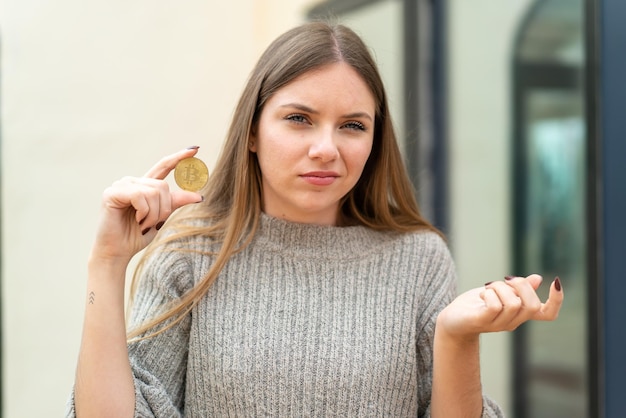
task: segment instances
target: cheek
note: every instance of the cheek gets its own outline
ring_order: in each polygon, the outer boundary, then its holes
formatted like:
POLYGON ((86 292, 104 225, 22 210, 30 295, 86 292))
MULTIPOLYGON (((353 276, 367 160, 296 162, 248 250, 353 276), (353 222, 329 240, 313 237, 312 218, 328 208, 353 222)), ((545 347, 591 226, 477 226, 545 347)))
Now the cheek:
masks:
POLYGON ((293 166, 294 161, 298 160, 307 154, 306 141, 303 140, 303 135, 297 133, 289 132, 279 129, 272 129, 266 128, 264 131, 257 144, 257 152, 259 160, 265 161, 269 168, 276 165, 289 165, 293 166))
POLYGON ((265 162, 271 161, 275 158, 277 153, 276 150, 280 146, 274 138, 274 135, 273 135, 265 129, 264 131, 257 136, 256 147, 256 152, 260 163, 262 164, 265 162))
POLYGON ((257 144, 257 157, 261 171, 264 177, 269 180, 275 181, 284 176, 294 167, 296 158, 293 148, 283 141, 278 138, 267 135, 257 144))
POLYGON ((348 163, 353 170, 357 170, 362 171, 371 153, 372 146, 370 142, 369 144, 364 144, 360 147, 354 148, 349 152, 349 161, 348 163))

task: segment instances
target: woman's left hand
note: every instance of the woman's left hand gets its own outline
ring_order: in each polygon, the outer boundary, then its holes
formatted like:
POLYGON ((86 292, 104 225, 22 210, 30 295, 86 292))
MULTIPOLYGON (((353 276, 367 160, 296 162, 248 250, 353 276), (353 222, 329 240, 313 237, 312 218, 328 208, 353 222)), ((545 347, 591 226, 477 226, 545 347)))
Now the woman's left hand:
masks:
POLYGON ((548 300, 543 304, 536 292, 542 280, 541 276, 534 274, 525 278, 521 277, 508 277, 503 281, 490 282, 483 287, 472 289, 460 295, 441 312, 437 320, 438 331, 444 331, 448 336, 460 338, 471 338, 487 332, 512 331, 524 322, 531 320, 551 321, 556 319, 563 302, 564 295, 558 277, 551 283, 548 300))

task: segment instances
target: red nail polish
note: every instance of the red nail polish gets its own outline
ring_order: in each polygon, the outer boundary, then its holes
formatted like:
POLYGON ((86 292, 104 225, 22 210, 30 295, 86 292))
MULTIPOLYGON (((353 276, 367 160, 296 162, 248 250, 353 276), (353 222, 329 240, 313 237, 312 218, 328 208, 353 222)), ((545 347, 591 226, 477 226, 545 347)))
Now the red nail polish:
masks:
POLYGON ((483 285, 486 286, 487 286, 491 284, 492 283, 494 282, 492 281, 488 281, 490 282, 487 282, 483 285))
POLYGON ((144 235, 149 232, 149 230, 152 228, 147 228, 142 231, 142 235, 144 235))
POLYGON ((562 287, 561 288, 561 283, 559 277, 557 276, 554 281, 555 285, 555 289, 558 291, 561 291, 562 287))
POLYGON ((504 279, 507 280, 511 280, 515 278, 515 276, 505 276, 504 279))
POLYGON ((191 146, 190 146, 186 148, 188 150, 199 149, 199 146, 195 145, 191 146))
POLYGON ((164 224, 166 222, 162 221, 158 223, 157 223, 155 227, 155 228, 157 231, 161 229, 161 228, 164 224))

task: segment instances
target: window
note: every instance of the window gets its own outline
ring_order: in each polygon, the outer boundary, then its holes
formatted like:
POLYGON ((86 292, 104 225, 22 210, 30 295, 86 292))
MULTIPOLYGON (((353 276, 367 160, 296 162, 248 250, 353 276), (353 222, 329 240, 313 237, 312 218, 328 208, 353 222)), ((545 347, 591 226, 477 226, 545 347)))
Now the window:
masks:
POLYGON ((567 303, 563 306, 559 320, 551 324, 527 323, 515 332, 515 414, 521 418, 586 417, 589 410, 587 353, 588 345, 587 317, 588 313, 587 293, 588 277, 586 209, 587 185, 586 151, 587 147, 584 72, 585 55, 584 42, 584 8, 582 0, 541 0, 534 4, 520 28, 513 58, 514 134, 513 160, 514 164, 513 210, 514 228, 513 239, 514 271, 522 276, 540 271, 545 279, 539 291, 545 298, 550 284, 555 275, 560 277, 567 295, 567 303))

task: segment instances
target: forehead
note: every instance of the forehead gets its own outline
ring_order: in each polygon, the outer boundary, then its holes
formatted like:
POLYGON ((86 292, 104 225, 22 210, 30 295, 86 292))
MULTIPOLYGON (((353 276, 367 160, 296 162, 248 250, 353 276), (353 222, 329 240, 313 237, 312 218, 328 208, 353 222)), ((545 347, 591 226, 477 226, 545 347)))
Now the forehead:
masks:
POLYGON ((276 101, 284 99, 317 100, 330 100, 375 107, 375 99, 370 87, 359 73, 351 66, 343 62, 339 62, 322 66, 311 70, 297 77, 276 91, 270 100, 276 101))

